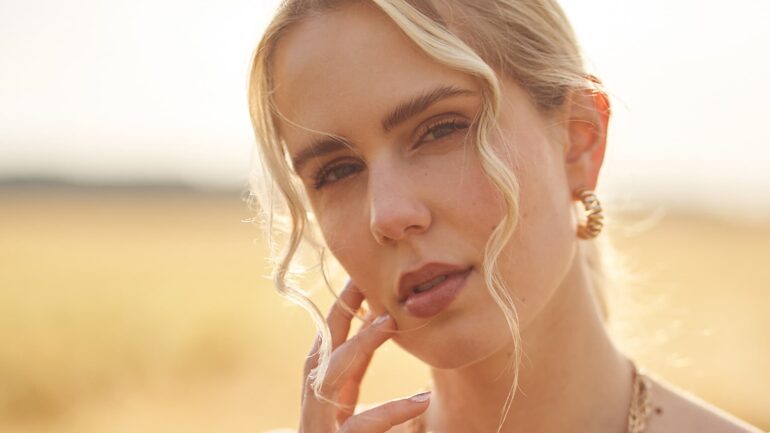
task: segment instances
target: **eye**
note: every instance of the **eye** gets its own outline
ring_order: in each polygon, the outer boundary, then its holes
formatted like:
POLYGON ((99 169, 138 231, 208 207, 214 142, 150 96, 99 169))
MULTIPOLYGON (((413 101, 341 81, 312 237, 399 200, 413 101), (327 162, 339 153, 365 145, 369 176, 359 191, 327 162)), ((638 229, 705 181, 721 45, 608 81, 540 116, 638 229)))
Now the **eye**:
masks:
POLYGON ((459 119, 445 119, 429 125, 423 130, 417 144, 413 147, 415 148, 426 142, 436 141, 446 137, 460 130, 466 130, 469 126, 469 122, 459 119))
POLYGON ((314 179, 313 187, 317 190, 323 188, 324 186, 338 181, 358 172, 362 169, 361 165, 356 163, 343 163, 335 164, 335 161, 320 169, 318 173, 313 177, 314 179))

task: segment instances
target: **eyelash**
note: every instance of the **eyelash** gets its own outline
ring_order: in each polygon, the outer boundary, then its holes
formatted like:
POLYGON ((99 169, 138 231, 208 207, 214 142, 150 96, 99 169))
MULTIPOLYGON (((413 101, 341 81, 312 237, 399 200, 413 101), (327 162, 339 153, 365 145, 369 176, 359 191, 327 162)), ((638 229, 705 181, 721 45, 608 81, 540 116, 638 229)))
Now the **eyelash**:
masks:
MULTIPOLYGON (((418 141, 412 148, 412 150, 416 149, 426 142, 425 137, 430 134, 435 132, 444 127, 451 126, 452 130, 448 133, 440 137, 429 140, 427 142, 439 141, 459 131, 467 129, 469 126, 468 122, 460 119, 444 119, 431 124, 423 129, 421 133, 418 141)), ((313 185, 314 189, 319 190, 328 184, 336 182, 348 176, 346 175, 336 181, 325 181, 324 178, 335 169, 353 166, 355 164, 339 164, 332 166, 333 163, 339 160, 335 160, 330 164, 320 169, 313 178, 314 180, 313 185)), ((354 174, 361 170, 359 166, 350 174, 354 174)))

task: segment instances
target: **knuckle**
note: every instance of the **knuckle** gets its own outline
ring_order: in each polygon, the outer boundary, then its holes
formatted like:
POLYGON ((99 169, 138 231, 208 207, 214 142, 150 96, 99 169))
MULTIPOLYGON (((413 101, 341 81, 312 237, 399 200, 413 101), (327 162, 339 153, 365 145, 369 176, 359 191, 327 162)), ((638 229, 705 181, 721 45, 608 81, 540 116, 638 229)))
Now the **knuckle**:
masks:
POLYGON ((334 378, 330 378, 328 374, 325 374, 319 384, 318 369, 312 369, 305 379, 304 385, 305 393, 311 395, 317 398, 320 396, 335 396, 338 390, 337 382, 334 378), (318 388, 318 394, 315 393, 315 388, 318 388))
POLYGON ((315 382, 315 376, 311 370, 308 374, 305 375, 305 381, 304 385, 306 390, 308 389, 312 389, 315 382))
POLYGON ((303 401, 312 401, 323 404, 328 403, 329 399, 333 401, 337 396, 331 392, 328 387, 324 386, 325 384, 321 382, 321 388, 316 392, 315 386, 316 382, 312 379, 306 379, 303 394, 303 401))
POLYGON ((305 364, 313 364, 313 363, 317 362, 318 358, 319 358, 320 348, 316 345, 308 352, 305 358, 305 364))
POLYGON ((308 377, 312 371, 317 365, 318 359, 317 361, 317 357, 308 357, 305 361, 303 367, 303 376, 308 377))
POLYGON ((319 334, 314 342, 311 348, 306 357, 303 365, 304 369, 304 374, 306 375, 317 365, 319 358, 320 354, 320 350, 321 338, 319 334))
POLYGON ((319 356, 317 352, 310 352, 305 358, 303 365, 306 367, 311 367, 317 364, 319 356))

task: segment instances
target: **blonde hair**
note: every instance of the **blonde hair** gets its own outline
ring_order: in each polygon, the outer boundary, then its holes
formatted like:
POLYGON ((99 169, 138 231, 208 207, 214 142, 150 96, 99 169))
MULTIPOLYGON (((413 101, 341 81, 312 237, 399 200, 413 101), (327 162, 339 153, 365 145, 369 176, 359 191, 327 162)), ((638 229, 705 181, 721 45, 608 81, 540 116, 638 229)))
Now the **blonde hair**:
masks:
MULTIPOLYGON (((526 91, 537 108, 544 114, 562 106, 573 90, 599 91, 598 81, 587 75, 572 28, 555 0, 369 0, 392 20, 410 40, 429 56, 443 65, 476 77, 482 89, 482 105, 475 130, 475 142, 483 170, 499 191, 507 211, 487 242, 484 256, 483 275, 488 290, 505 316, 515 348, 513 384, 501 411, 500 429, 506 417, 518 385, 518 368, 522 358, 517 312, 513 301, 500 276, 497 260, 514 231, 518 220, 518 200, 519 186, 515 175, 490 143, 491 134, 499 134, 497 118, 501 103, 500 83, 496 71, 511 77, 526 91)), ((278 113, 273 100, 272 59, 277 42, 293 24, 314 14, 330 11, 361 0, 288 0, 283 2, 255 51, 250 78, 249 95, 250 113, 259 145, 251 185, 252 197, 256 200, 274 263, 273 281, 278 292, 309 312, 319 332, 318 365, 313 372, 313 390, 318 398, 333 403, 321 394, 321 389, 331 353, 331 341, 329 329, 319 309, 296 284, 292 277, 303 272, 293 262, 303 242, 323 252, 324 246, 315 229, 302 184, 293 173, 285 146, 277 132, 278 113), (275 238, 289 235, 283 243, 275 238)), ((601 288, 601 259, 596 241, 587 241, 584 250, 594 289, 605 316, 606 309, 601 288)))

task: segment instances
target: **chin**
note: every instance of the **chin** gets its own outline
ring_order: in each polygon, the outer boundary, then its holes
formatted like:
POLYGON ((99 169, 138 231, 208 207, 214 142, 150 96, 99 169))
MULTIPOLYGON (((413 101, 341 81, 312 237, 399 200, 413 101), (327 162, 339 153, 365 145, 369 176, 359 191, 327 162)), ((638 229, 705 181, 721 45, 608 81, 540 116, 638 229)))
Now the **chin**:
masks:
POLYGON ((490 316, 483 320, 453 320, 427 327, 413 334, 405 334, 394 336, 393 341, 405 350, 431 367, 437 369, 457 369, 467 367, 500 353, 513 343, 504 318, 500 315, 500 320, 490 320, 490 316))

